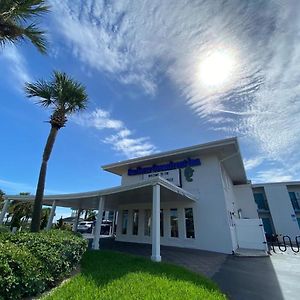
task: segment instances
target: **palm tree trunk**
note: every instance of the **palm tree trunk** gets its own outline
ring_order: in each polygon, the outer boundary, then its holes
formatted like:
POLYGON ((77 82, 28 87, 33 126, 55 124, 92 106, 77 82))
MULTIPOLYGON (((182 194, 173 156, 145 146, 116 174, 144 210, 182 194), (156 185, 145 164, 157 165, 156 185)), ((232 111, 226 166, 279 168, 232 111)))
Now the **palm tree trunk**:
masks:
POLYGON ((46 178, 47 164, 51 154, 53 147, 58 131, 59 128, 56 126, 51 126, 51 130, 48 137, 46 145, 44 149, 42 162, 40 170, 38 182, 36 192, 32 216, 31 228, 31 232, 38 232, 40 229, 41 214, 43 197, 44 195, 45 182, 46 178))

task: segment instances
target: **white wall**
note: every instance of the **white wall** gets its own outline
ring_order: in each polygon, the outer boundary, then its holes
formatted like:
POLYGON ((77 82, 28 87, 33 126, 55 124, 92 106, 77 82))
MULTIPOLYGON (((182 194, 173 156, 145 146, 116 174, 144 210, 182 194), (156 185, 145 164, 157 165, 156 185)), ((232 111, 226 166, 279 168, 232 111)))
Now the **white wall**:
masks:
POLYGON ((232 241, 233 249, 235 251, 238 246, 236 235, 235 223, 236 223, 235 219, 237 218, 237 210, 235 206, 235 196, 233 188, 234 187, 231 179, 222 163, 220 163, 219 168, 220 166, 220 170, 222 177, 222 183, 224 191, 225 198, 225 202, 228 221, 231 237, 232 241))
POLYGON ((241 209, 242 218, 247 218, 252 219, 250 218, 256 219, 258 218, 257 207, 256 203, 255 202, 252 189, 251 184, 243 184, 245 185, 240 185, 234 186, 234 190, 236 202, 236 208, 237 210, 241 209))
POLYGON ((288 192, 286 185, 284 183, 280 184, 268 184, 264 185, 264 188, 273 222, 277 234, 289 235, 293 239, 298 235, 300 235, 299 227, 296 218, 292 216, 295 215, 295 212, 292 205, 288 192))
MULTIPOLYGON (((232 238, 229 226, 228 213, 227 207, 225 202, 225 198, 219 162, 216 156, 211 155, 209 156, 200 156, 201 165, 194 167, 193 182, 187 182, 181 169, 182 188, 196 196, 198 200, 194 205, 194 220, 196 239, 188 245, 183 241, 173 239, 166 241, 162 240, 162 244, 196 248, 212 251, 227 253, 231 253, 234 248, 232 244, 232 238)), ((125 174, 122 177, 122 185, 134 184, 142 179, 142 175, 132 176, 125 174)), ((134 240, 138 242, 145 241, 145 237, 132 237, 120 236, 118 239, 130 241, 134 240)), ((122 224, 120 219, 117 224, 122 224)))

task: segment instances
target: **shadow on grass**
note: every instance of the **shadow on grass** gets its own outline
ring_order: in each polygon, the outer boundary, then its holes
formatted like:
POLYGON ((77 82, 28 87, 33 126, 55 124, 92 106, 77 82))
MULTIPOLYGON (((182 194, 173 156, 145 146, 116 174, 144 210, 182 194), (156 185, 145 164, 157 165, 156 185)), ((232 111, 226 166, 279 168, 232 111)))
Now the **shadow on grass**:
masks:
POLYGON ((108 251, 92 251, 90 250, 84 255, 81 266, 81 274, 86 277, 94 281, 99 286, 104 286, 115 280, 119 279, 131 273, 135 273, 139 272, 146 273, 156 276, 162 276, 165 278, 175 281, 183 281, 191 283, 195 285, 211 291, 220 291, 216 284, 209 279, 205 277, 192 272, 181 267, 166 263, 155 263, 148 259, 118 252, 108 251))

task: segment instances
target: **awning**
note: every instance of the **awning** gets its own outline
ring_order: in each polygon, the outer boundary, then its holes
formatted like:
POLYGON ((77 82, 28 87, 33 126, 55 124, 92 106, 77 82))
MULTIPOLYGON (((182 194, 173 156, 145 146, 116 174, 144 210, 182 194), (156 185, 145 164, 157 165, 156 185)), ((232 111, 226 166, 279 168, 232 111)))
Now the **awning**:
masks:
MULTIPOLYGON (((99 200, 101 196, 105 198, 105 203, 104 210, 115 210, 120 205, 134 203, 152 203, 152 187, 157 184, 161 186, 161 196, 160 198, 162 203, 167 202, 178 202, 176 201, 185 202, 196 201, 196 197, 190 193, 162 178, 159 177, 131 185, 125 185, 97 191, 72 194, 48 195, 44 196, 43 205, 52 205, 53 201, 55 201, 57 206, 86 209, 97 209, 99 200)), ((35 197, 34 195, 7 195, 5 198, 10 200, 27 201, 33 202, 35 197)))

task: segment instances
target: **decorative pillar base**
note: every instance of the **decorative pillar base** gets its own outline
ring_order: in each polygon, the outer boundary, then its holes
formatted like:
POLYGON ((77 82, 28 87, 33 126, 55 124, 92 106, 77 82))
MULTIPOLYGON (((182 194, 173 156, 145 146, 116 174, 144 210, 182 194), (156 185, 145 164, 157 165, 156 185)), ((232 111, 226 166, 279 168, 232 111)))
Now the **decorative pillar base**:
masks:
POLYGON ((157 262, 161 262, 161 256, 160 255, 158 256, 153 256, 152 254, 151 259, 152 261, 157 262))

